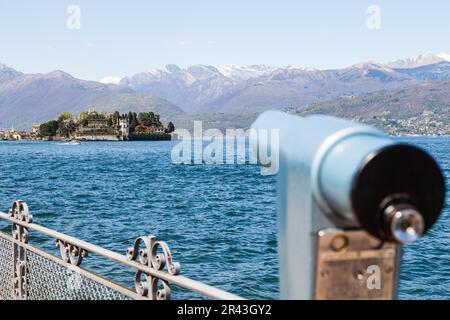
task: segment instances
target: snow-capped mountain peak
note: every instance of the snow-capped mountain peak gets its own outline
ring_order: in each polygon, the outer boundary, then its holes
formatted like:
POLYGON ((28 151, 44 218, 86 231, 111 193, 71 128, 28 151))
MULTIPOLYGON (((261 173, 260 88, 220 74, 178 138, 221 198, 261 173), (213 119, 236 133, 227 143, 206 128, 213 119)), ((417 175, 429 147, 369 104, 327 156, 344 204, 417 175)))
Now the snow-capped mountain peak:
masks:
POLYGON ((437 55, 438 57, 443 59, 447 61, 450 61, 450 54, 444 53, 439 54, 437 55))
POLYGON ((0 63, 0 82, 13 79, 14 78, 18 76, 22 75, 22 73, 4 64, 0 63))
POLYGON ((114 84, 118 85, 122 79, 119 77, 112 76, 108 76, 103 78, 98 82, 105 84, 114 84))
POLYGON ((230 64, 226 64, 224 65, 220 65, 215 68, 224 76, 233 80, 246 80, 264 75, 272 72, 275 68, 269 66, 263 65, 239 66, 234 65, 230 64))
POLYGON ((174 64, 169 64, 167 65, 163 68, 160 70, 168 73, 174 73, 182 71, 180 70, 182 69, 178 66, 174 64))
MULTIPOLYGON (((195 65, 183 68, 173 64, 169 64, 161 68, 155 69, 138 75, 139 81, 145 81, 148 79, 152 79, 179 78, 188 83, 192 83, 201 80, 222 78, 226 81, 227 80, 234 82, 238 82, 247 80, 268 74, 277 69, 271 66, 263 65, 240 66, 227 64, 217 66, 205 65, 195 65)), ((130 78, 130 77, 123 79, 123 82, 127 82, 130 78)))
POLYGON ((11 71, 9 70, 14 70, 14 69, 0 62, 0 71, 4 71, 6 70, 11 71))
POLYGON ((377 70, 382 71, 387 73, 391 73, 395 71, 388 66, 375 62, 371 61, 360 63, 359 63, 354 65, 350 67, 350 69, 369 70, 377 70))
POLYGON ((422 66, 429 65, 445 61, 450 61, 450 55, 444 53, 436 55, 431 52, 426 52, 428 53, 417 55, 419 56, 414 56, 389 62, 387 65, 393 68, 413 68, 422 66))

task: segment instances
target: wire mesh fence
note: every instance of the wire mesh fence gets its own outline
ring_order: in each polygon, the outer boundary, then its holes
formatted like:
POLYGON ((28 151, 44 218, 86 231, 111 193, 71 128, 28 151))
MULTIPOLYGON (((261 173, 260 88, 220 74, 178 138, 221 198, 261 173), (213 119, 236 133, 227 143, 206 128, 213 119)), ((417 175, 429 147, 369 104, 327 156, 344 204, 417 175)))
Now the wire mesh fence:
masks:
POLYGON ((14 257, 13 252, 13 244, 12 242, 0 237, 0 300, 10 300, 14 299, 13 290, 13 281, 14 277, 13 262, 14 257))
POLYGON ((183 290, 188 290, 207 298, 220 299, 242 299, 232 294, 185 277, 180 275, 180 264, 174 261, 171 251, 166 242, 157 240, 154 236, 138 237, 132 245, 123 255, 33 223, 33 218, 25 202, 18 200, 13 205, 8 213, 0 213, 0 220, 8 222, 12 227, 12 236, 0 231, 0 300, 127 300, 134 299, 167 300, 171 298, 171 284, 183 290), (134 288, 127 287, 82 267, 82 262, 92 256, 125 266, 134 270, 134 288), (30 244, 29 241, 33 234, 53 238, 61 255, 57 256, 30 244))

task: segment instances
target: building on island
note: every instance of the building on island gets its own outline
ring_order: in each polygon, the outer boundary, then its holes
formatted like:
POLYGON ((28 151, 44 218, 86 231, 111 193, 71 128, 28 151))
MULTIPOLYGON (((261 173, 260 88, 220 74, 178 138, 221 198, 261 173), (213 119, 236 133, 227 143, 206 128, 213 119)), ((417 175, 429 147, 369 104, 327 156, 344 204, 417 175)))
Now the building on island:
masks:
POLYGON ((138 125, 135 129, 135 133, 147 133, 151 134, 158 133, 164 133, 168 130, 163 127, 148 126, 142 125, 138 125))
POLYGON ((22 136, 25 134, 22 132, 18 132, 12 131, 10 134, 10 139, 13 140, 19 141, 22 140, 22 136))
POLYGON ((32 126, 32 134, 37 135, 39 134, 40 130, 40 125, 38 124, 36 124, 32 126))
POLYGON ((21 140, 29 137, 29 133, 25 131, 18 131, 12 128, 13 129, 0 129, 0 140, 14 140, 19 141, 21 140))
POLYGON ((5 129, 0 129, 0 140, 7 140, 9 137, 9 131, 5 129))
POLYGON ((120 133, 122 137, 128 137, 130 133, 130 128, 128 119, 125 117, 121 118, 119 120, 120 133))
POLYGON ((102 113, 94 111, 82 112, 76 121, 78 125, 75 131, 74 138, 78 140, 91 141, 108 141, 127 140, 128 134, 124 131, 118 125, 113 123, 111 117, 110 113, 102 113))
POLYGON ((153 127, 152 130, 153 128, 153 132, 158 133, 164 133, 165 131, 165 129, 160 127, 153 127))

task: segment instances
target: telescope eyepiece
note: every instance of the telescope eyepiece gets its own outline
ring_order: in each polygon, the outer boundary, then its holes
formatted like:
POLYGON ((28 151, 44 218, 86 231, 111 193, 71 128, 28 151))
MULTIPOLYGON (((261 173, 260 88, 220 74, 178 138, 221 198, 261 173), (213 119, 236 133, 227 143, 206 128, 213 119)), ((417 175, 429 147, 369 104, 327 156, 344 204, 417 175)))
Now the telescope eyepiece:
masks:
POLYGON ((364 229, 374 236, 382 240, 400 243, 406 243, 415 241, 428 231, 437 220, 445 202, 445 181, 439 166, 431 156, 421 149, 414 146, 403 144, 396 144, 380 150, 374 154, 370 155, 362 165, 354 180, 352 196, 352 204, 354 212, 359 223, 364 229))
POLYGON ((408 243, 416 241, 423 235, 425 228, 425 223, 422 214, 416 210, 413 206, 407 205, 390 205, 385 209, 384 216, 386 223, 386 227, 385 232, 388 238, 399 243, 408 243))

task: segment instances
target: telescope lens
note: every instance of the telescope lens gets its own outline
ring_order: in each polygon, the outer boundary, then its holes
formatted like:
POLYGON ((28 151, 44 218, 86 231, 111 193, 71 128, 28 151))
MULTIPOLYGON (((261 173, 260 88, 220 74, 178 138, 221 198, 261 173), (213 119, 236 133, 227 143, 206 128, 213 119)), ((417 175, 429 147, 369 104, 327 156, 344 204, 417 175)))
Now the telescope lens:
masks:
POLYGON ((425 227, 424 220, 422 216, 418 211, 413 208, 401 208, 394 207, 393 210, 394 210, 393 214, 390 219, 390 229, 392 237, 399 243, 406 243, 413 242, 420 238, 424 232, 425 227))
POLYGON ((402 243, 415 241, 429 230, 436 221, 445 203, 445 180, 441 170, 436 162, 428 153, 414 146, 399 144, 380 149, 361 163, 361 168, 354 178, 351 197, 353 212, 357 219, 360 226, 372 235, 382 240, 402 243))

